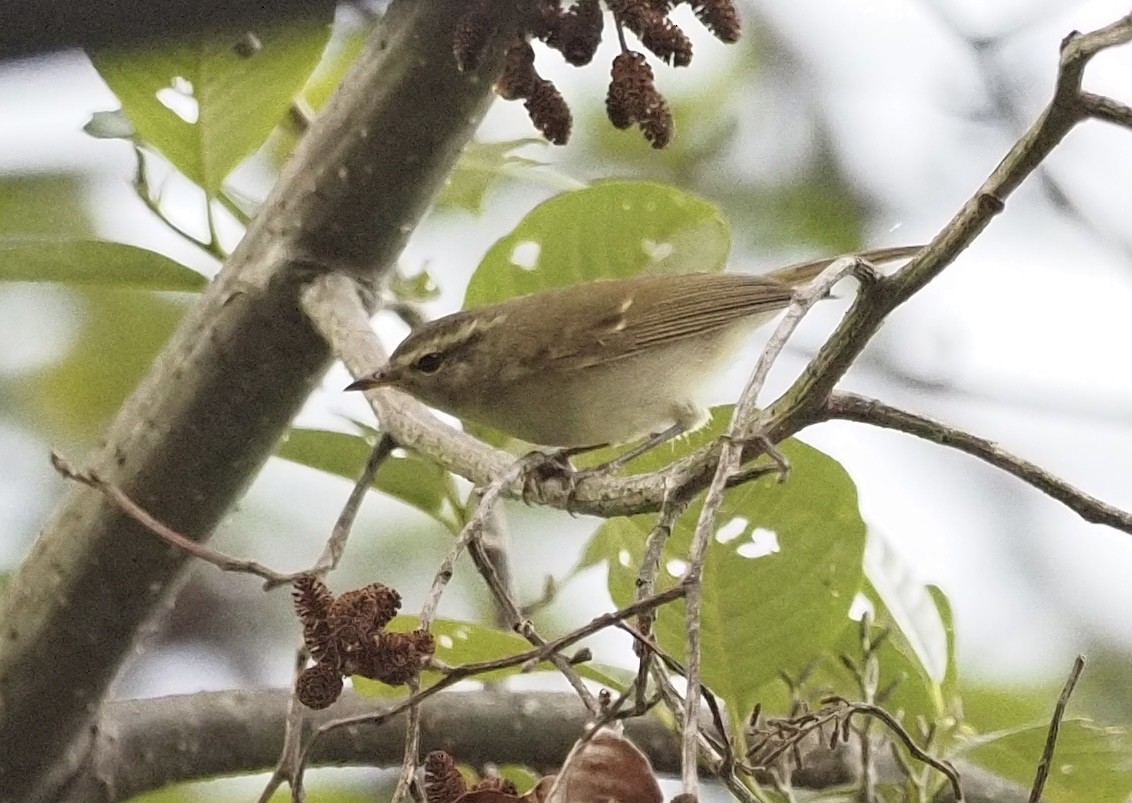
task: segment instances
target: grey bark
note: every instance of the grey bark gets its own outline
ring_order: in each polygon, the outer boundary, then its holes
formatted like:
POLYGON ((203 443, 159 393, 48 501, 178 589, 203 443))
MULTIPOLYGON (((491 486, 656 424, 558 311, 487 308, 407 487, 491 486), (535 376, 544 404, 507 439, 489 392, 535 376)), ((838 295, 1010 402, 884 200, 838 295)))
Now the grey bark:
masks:
MULTIPOLYGON (((118 416, 88 465, 124 490, 159 519, 188 536, 204 540, 254 476, 331 358, 330 350, 302 312, 298 294, 312 277, 337 270, 371 283, 388 270, 444 180, 489 103, 491 82, 500 65, 499 54, 491 54, 479 73, 458 73, 451 51, 453 28, 466 4, 461 0, 396 0, 338 92, 310 130, 241 243, 217 279, 197 301, 118 416)), ((171 596, 186 559, 126 517, 100 493, 73 485, 46 523, 30 555, 13 578, 0 607, 0 801, 52 800, 84 758, 103 696, 148 618, 171 596)))
MULTIPOLYGON (((107 704, 89 761, 75 778, 73 799, 111 803, 175 782, 267 770, 273 766, 281 750, 289 692, 283 689, 196 694, 107 704)), ((529 766, 543 773, 555 772, 585 727, 590 714, 573 693, 489 690, 441 693, 422 704, 422 754, 439 748, 470 766, 511 763, 529 766)), ((380 725, 359 725, 334 731, 320 740, 311 759, 314 765, 363 765, 395 768, 403 756, 405 718, 403 713, 380 725)), ((853 787, 860 775, 859 751, 850 746, 832 750, 819 742, 802 745, 803 766, 792 773, 795 786, 815 790, 853 787)), ((680 747, 678 736, 654 717, 627 719, 625 734, 648 755, 658 773, 673 776, 679 773, 680 747)), ((1021 803, 1029 797, 1025 789, 971 765, 959 763, 968 803, 1021 803)), ((304 739, 317 727, 329 721, 380 709, 381 705, 348 692, 328 710, 305 712, 304 739)), ((887 750, 879 750, 878 772, 882 781, 893 782, 903 777, 887 750)), ((946 784, 934 800, 939 803, 955 800, 946 784)))

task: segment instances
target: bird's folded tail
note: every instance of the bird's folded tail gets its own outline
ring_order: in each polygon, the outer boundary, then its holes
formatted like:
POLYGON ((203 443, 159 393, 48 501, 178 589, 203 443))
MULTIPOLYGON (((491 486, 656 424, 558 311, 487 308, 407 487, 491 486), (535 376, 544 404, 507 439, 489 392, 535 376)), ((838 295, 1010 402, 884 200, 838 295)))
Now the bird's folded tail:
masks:
MULTIPOLYGON (((764 274, 768 278, 773 279, 791 287, 797 287, 810 282, 842 256, 834 256, 795 264, 764 274)), ((871 263, 880 264, 911 258, 926 246, 918 245, 883 248, 859 252, 859 256, 871 263)))

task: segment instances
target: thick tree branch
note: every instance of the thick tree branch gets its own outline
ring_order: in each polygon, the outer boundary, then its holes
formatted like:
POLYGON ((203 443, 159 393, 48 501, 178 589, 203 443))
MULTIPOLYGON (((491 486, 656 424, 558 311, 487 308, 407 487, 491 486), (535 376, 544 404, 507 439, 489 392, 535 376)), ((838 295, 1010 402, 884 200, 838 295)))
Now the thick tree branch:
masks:
POLYGON ((1109 526, 1132 535, 1132 513, 1121 510, 1085 493, 1034 463, 1014 455, 994 442, 926 417, 890 406, 879 401, 854 394, 840 392, 832 394, 823 411, 824 417, 854 421, 903 432, 971 455, 1018 478, 1065 505, 1087 521, 1109 526))
MULTIPOLYGON (((343 270, 368 283, 387 270, 443 181, 490 100, 490 85, 500 60, 492 55, 479 73, 457 73, 452 56, 452 30, 466 3, 461 0, 396 0, 341 87, 302 142, 259 215, 215 283, 198 300, 119 415, 88 466, 177 531, 204 540, 252 478, 330 360, 330 351, 300 309, 299 292, 313 274, 343 270)), ((26 561, 12 580, 0 610, 6 633, 0 643, 0 788, 12 800, 50 798, 85 751, 81 742, 72 746, 67 766, 53 766, 92 718, 110 682, 146 620, 169 594, 186 556, 154 538, 97 490, 71 485, 26 561)))
MULTIPOLYGON (((76 782, 75 788, 102 789, 101 800, 118 801, 172 783, 260 771, 273 766, 281 746, 289 691, 273 690, 207 693, 111 703, 105 707, 92 752, 95 761, 76 782)), ((587 724, 589 713, 574 694, 561 692, 514 692, 490 690, 469 692, 446 692, 422 704, 422 751, 441 749, 476 767, 489 763, 518 763, 546 773, 557 768, 587 724)), ((316 765, 396 766, 402 758, 405 719, 402 714, 379 725, 365 724, 332 732, 319 741, 311 761, 316 765)), ((802 748, 803 765, 794 775, 795 785, 813 789, 837 787, 852 782, 860 766, 853 747, 832 751, 817 743, 802 748)), ((648 755, 659 774, 673 775, 679 772, 680 748, 677 736, 655 718, 643 717, 626 720, 626 735, 648 755)), ((1026 789, 959 762, 968 800, 1020 803, 1028 798, 1026 789)), ((306 714, 306 732, 343 716, 361 716, 374 709, 375 703, 347 691, 331 709, 306 714)), ((899 767, 882 757, 880 771, 883 780, 899 777, 899 767)), ((939 803, 952 799, 944 794, 939 803)))

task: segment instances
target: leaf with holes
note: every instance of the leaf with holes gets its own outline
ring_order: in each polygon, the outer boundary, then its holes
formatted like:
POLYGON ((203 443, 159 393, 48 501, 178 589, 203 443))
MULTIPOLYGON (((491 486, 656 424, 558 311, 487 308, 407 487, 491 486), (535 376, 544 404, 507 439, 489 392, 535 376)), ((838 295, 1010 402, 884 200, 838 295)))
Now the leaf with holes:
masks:
POLYGON ((603 181, 583 189, 561 194, 539 205, 488 251, 472 278, 463 303, 468 308, 542 290, 597 279, 623 277, 642 273, 716 271, 724 269, 730 248, 730 230, 716 207, 702 199, 668 186, 645 182, 603 181))
POLYGON ((249 51, 239 33, 190 33, 175 42, 165 41, 145 47, 91 53, 93 64, 121 102, 126 116, 142 141, 164 155, 176 168, 211 194, 215 194, 230 171, 263 143, 317 64, 328 40, 333 14, 333 4, 313 3, 307 18, 268 25, 254 32, 256 47, 249 51))
MULTIPOLYGON (((734 722, 742 722, 758 699, 760 687, 783 672, 797 674, 816 656, 831 647, 848 624, 847 613, 862 582, 865 526, 859 514, 855 485, 835 460, 798 440, 788 440, 779 446, 793 468, 789 481, 780 484, 773 475, 727 491, 703 573, 703 681, 726 702, 734 722)), ((608 562, 609 590, 618 606, 632 600, 646 540, 656 516, 645 515, 606 521, 588 544, 583 563, 608 562)), ((700 507, 697 502, 678 520, 664 552, 658 588, 674 585, 687 569, 686 558, 700 507)), ((687 631, 683 603, 674 603, 661 610, 656 629, 661 647, 683 661, 687 631)), ((730 414, 717 409, 712 429, 718 434, 726 426, 730 414)))

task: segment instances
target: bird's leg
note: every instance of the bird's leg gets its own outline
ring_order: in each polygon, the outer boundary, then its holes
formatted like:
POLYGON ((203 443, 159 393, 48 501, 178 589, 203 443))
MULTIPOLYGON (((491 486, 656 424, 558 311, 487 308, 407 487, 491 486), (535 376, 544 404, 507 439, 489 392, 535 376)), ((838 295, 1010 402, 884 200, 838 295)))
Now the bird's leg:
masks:
POLYGON ((567 485, 568 493, 567 510, 573 513, 572 506, 578 481, 586 477, 600 473, 612 473, 618 471, 628 463, 646 452, 679 436, 687 430, 684 424, 677 423, 660 432, 653 434, 644 442, 611 460, 597 466, 580 469, 574 467, 570 461, 571 457, 609 446, 605 444, 579 447, 565 447, 550 452, 533 451, 519 459, 524 462, 522 500, 529 505, 539 484, 555 477, 561 477, 567 485))
POLYGON ((760 433, 737 440, 739 447, 757 446, 761 447, 763 452, 771 461, 771 465, 761 465, 750 468, 731 477, 737 484, 772 472, 777 474, 779 483, 788 481, 792 468, 789 460, 765 434, 760 433))
POLYGON ((655 433, 642 443, 619 456, 598 466, 581 470, 575 473, 581 476, 593 473, 613 473, 619 470, 631 461, 654 448, 663 444, 681 435, 687 430, 683 423, 676 423, 659 433, 655 433))
POLYGON ((556 477, 567 483, 569 498, 573 498, 576 481, 577 471, 570 461, 570 457, 605 447, 607 443, 589 446, 560 448, 549 452, 537 450, 528 453, 519 459, 522 464, 522 500, 529 505, 532 497, 537 498, 535 492, 540 484, 556 477))

